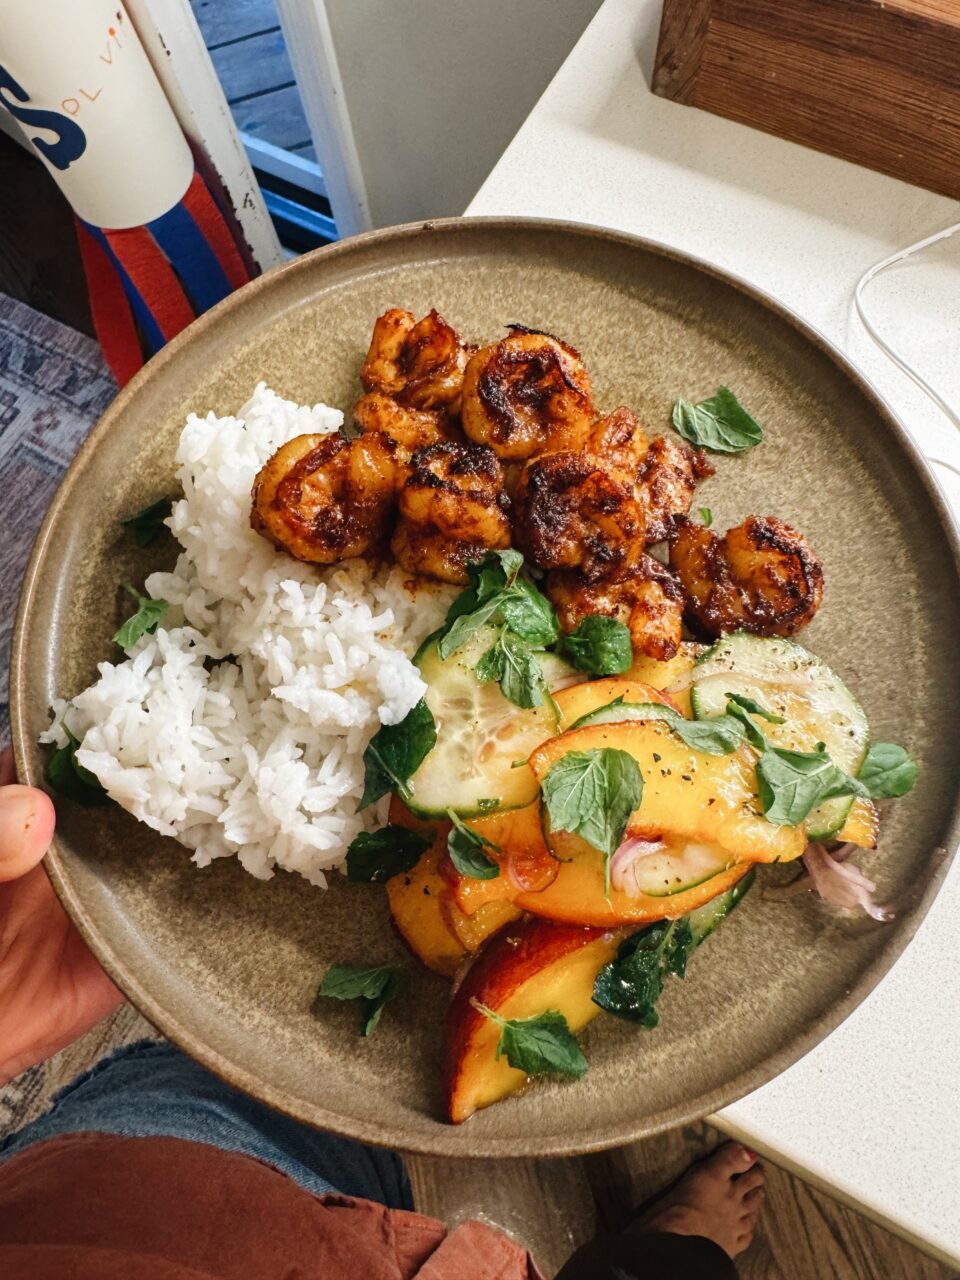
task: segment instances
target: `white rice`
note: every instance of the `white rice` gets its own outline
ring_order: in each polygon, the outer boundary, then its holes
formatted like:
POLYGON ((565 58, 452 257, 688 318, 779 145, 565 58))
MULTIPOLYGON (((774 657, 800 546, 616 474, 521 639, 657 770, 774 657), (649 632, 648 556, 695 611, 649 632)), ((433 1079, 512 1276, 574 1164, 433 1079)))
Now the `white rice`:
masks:
POLYGON ((144 591, 171 604, 155 634, 144 636, 120 663, 101 662, 97 682, 69 702, 57 702, 52 727, 41 740, 64 745, 63 719, 82 742, 76 759, 95 774, 112 798, 147 825, 189 847, 198 866, 234 854, 252 875, 269 879, 275 866, 298 872, 314 884, 325 885, 324 871, 340 866, 352 838, 384 820, 383 804, 358 815, 363 786, 363 751, 380 724, 397 724, 422 696, 425 688, 410 657, 424 637, 437 627, 454 592, 448 587, 410 593, 399 568, 372 569, 359 559, 326 569, 305 565, 276 550, 249 527, 250 493, 257 470, 280 445, 301 433, 331 433, 342 425, 342 413, 323 405, 297 406, 260 384, 237 418, 190 417, 179 440, 177 477, 184 490, 168 522, 182 549, 174 572, 149 576, 144 591))

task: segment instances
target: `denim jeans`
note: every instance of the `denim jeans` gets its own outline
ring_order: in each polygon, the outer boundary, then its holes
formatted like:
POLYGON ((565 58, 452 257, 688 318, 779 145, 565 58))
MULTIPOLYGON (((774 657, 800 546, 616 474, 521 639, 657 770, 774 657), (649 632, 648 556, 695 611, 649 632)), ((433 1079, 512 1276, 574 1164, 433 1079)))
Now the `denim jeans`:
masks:
POLYGON ((393 1152, 374 1148, 296 1122, 224 1083, 169 1044, 144 1041, 119 1050, 58 1092, 47 1114, 0 1142, 0 1164, 33 1144, 67 1133, 94 1132, 133 1137, 174 1137, 218 1147, 223 1150, 248 1155, 289 1176, 305 1190, 318 1195, 333 1191, 377 1201, 392 1208, 413 1209, 412 1190, 400 1156, 393 1152))

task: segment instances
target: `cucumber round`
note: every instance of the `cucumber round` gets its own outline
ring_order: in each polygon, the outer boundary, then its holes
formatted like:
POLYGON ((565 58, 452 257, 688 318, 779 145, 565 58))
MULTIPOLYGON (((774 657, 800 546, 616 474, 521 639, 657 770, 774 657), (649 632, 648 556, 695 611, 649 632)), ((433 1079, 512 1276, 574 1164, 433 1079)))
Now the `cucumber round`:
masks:
POLYGON ((497 629, 485 626, 473 634, 462 647, 444 661, 439 657, 437 635, 422 646, 417 662, 427 688, 425 699, 437 725, 437 742, 410 781, 409 807, 424 817, 441 816, 451 809, 465 818, 493 811, 523 807, 535 799, 539 790, 535 775, 525 762, 534 750, 557 732, 556 712, 550 698, 533 709, 521 709, 505 698, 496 682, 481 683, 475 676, 476 662, 497 641, 497 629))
MULTIPOLYGON (((697 660, 692 671, 691 703, 695 719, 709 718, 725 713, 727 692, 743 693, 786 720, 780 725, 761 720, 756 721, 771 745, 792 750, 811 751, 822 741, 835 765, 855 777, 869 749, 869 725, 862 707, 835 672, 822 660, 791 640, 777 637, 759 637, 738 631, 721 639, 697 660)), ((804 824, 810 839, 828 839, 841 828, 853 803, 853 796, 831 798, 810 813, 804 824)))
POLYGON ((752 867, 734 886, 688 914, 687 919, 693 939, 694 946, 699 946, 704 939, 709 936, 740 902, 752 886, 755 878, 755 872, 752 867))
POLYGON ((570 731, 591 725, 641 720, 670 720, 679 714, 673 709, 659 703, 631 703, 618 700, 586 713, 569 726, 570 731))
POLYGON ((681 849, 669 846, 660 852, 647 854, 638 860, 634 877, 638 892, 650 897, 669 897, 692 889, 728 869, 734 859, 728 851, 715 844, 689 842, 681 849))

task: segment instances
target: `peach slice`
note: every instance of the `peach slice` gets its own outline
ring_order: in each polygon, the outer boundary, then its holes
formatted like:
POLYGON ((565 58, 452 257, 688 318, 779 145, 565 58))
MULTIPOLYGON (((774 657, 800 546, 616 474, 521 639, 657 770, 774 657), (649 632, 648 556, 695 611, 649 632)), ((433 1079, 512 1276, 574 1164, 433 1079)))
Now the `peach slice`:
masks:
POLYGON ((605 930, 553 924, 542 920, 530 919, 504 930, 491 941, 469 969, 452 999, 447 1020, 443 1069, 443 1103, 446 1116, 458 1124, 474 1113, 524 1086, 526 1075, 510 1065, 505 1057, 495 1058, 501 1029, 474 1007, 474 1000, 508 1019, 528 1018, 552 1009, 563 1014, 572 1032, 580 1029, 600 1011, 591 999, 597 971, 612 958, 623 934, 605 930))
MULTIPOLYGON (((688 677, 698 656, 704 647, 693 642, 683 641, 675 657, 667 661, 659 661, 642 654, 636 655, 626 678, 646 683, 661 691, 688 677)), ((689 687, 668 695, 675 706, 687 719, 692 717, 689 687)))
POLYGON ((468 917, 458 907, 450 884, 441 871, 444 860, 449 861, 446 846, 450 823, 430 824, 420 819, 395 797, 391 801, 389 821, 419 832, 436 830, 434 841, 411 871, 393 876, 386 884, 393 924, 401 938, 416 957, 429 968, 447 977, 452 977, 468 954, 476 952, 488 937, 521 913, 509 900, 491 902, 468 917))
POLYGON ((561 729, 566 730, 583 716, 609 704, 619 698, 629 703, 661 703, 679 710, 670 697, 651 684, 625 677, 609 677, 570 687, 556 693, 553 698, 559 708, 561 729))
MULTIPOLYGON (((583 727, 548 741, 535 751, 529 761, 540 785, 553 766, 568 752, 586 752, 606 748, 624 751, 637 762, 644 779, 642 804, 629 820, 626 834, 640 838, 663 835, 719 845, 730 852, 731 861, 788 861, 800 856, 807 844, 803 827, 776 826, 762 818, 756 793, 755 754, 746 744, 726 755, 714 756, 691 750, 663 721, 636 721, 583 727)), ((549 846, 563 861, 586 851, 581 837, 558 831, 549 835, 549 846)))

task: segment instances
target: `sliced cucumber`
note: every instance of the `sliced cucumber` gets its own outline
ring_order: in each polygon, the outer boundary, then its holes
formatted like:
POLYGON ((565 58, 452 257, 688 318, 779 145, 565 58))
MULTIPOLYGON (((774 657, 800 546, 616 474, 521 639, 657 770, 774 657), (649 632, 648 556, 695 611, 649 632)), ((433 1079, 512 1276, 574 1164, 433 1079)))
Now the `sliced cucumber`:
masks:
POLYGON ((555 653, 543 651, 536 654, 541 667, 547 688, 552 692, 577 684, 584 683, 592 678, 589 674, 578 671, 564 659, 555 653))
POLYGON ((716 844, 687 841, 680 845, 668 845, 661 851, 647 854, 637 859, 632 868, 630 893, 635 883, 637 893, 652 897, 668 897, 692 889, 726 870, 735 860, 729 851, 716 844))
POLYGON ((694 946, 699 946, 704 939, 709 936, 740 902, 752 886, 755 878, 755 873, 752 867, 733 887, 688 914, 687 919, 693 938, 694 946))
MULTIPOLYGON (((867 753, 870 739, 868 721, 861 706, 833 670, 821 659, 790 640, 777 637, 765 638, 738 632, 722 638, 697 660, 693 668, 691 700, 694 717, 701 720, 725 713, 727 691, 747 695, 772 712, 785 718, 781 725, 757 721, 770 744, 792 750, 812 751, 818 742, 823 742, 833 762, 855 777, 867 753)), ((828 838, 841 828, 853 803, 853 797, 839 797, 826 801, 809 815, 804 825, 811 840, 828 838)))
POLYGON ((521 709, 505 698, 496 682, 480 683, 474 670, 479 659, 497 639, 496 628, 482 627, 448 660, 440 660, 437 636, 422 646, 417 665, 428 688, 424 697, 437 725, 437 742, 411 780, 409 807, 423 816, 440 816, 450 809, 467 818, 498 809, 518 808, 533 802, 539 786, 528 764, 513 767, 516 761, 526 761, 534 749, 557 732, 556 712, 550 700, 533 709, 521 709))
POLYGON ((633 703, 617 700, 583 715, 569 727, 570 731, 591 725, 640 720, 670 720, 678 714, 674 709, 658 703, 633 703))

